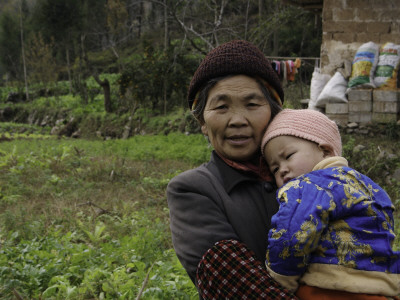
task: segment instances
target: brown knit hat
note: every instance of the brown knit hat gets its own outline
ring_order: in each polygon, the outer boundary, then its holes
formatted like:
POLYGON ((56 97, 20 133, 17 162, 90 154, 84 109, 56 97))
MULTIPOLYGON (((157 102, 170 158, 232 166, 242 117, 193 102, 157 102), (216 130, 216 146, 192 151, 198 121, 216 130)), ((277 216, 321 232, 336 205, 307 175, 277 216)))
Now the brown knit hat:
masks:
POLYGON ((253 77, 257 76, 265 80, 269 85, 273 87, 283 103, 284 97, 283 90, 279 79, 276 73, 273 69, 270 62, 260 50, 256 46, 249 42, 242 40, 234 40, 219 46, 209 52, 200 64, 191 81, 188 93, 188 100, 189 108, 191 109, 197 94, 204 84, 205 84, 211 79, 222 76, 237 74, 247 75, 253 77))

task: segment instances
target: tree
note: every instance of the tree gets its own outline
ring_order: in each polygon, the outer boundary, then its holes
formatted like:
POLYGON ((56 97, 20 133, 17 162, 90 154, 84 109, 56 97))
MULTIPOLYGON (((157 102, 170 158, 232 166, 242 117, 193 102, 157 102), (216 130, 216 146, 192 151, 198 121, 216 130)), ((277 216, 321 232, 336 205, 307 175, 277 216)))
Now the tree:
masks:
POLYGON ((52 82, 56 82, 59 69, 58 65, 53 55, 54 43, 53 39, 48 43, 45 42, 41 34, 40 33, 33 35, 33 36, 29 44, 28 50, 26 54, 27 61, 27 65, 30 71, 30 76, 34 82, 42 85, 47 93, 48 84, 52 82))
POLYGON ((179 41, 172 41, 166 52, 164 48, 156 49, 150 45, 147 46, 143 55, 136 56, 134 61, 122 73, 119 81, 121 98, 128 102, 132 113, 140 106, 147 106, 153 111, 167 111, 167 104, 170 107, 186 105, 184 100, 187 92, 187 83, 198 65, 199 57, 189 53, 185 52, 186 48, 182 48, 179 41), (165 95, 169 102, 161 101, 165 95))
POLYGON ((25 42, 28 31, 25 24, 29 13, 28 6, 26 0, 20 0, 13 2, 6 2, 2 8, 4 13, 0 17, 0 63, 7 74, 7 78, 19 80, 24 82, 25 90, 25 98, 29 101, 29 95, 25 54, 25 42))
POLYGON ((185 97, 182 91, 186 89, 193 71, 192 66, 186 69, 185 65, 191 65, 188 61, 195 61, 194 66, 209 50, 231 39, 246 39, 259 46, 264 53, 276 56, 319 56, 321 33, 320 17, 296 7, 288 6, 278 0, 99 0, 8 0, 0 4, 3 9, 0 13, 0 61, 2 69, 9 73, 13 79, 23 81, 23 65, 22 46, 25 46, 27 73, 28 77, 37 82, 56 78, 69 80, 72 92, 79 91, 85 104, 87 97, 85 79, 89 76, 94 76, 105 94, 105 110, 111 111, 110 84, 99 75, 103 72, 134 73, 139 91, 132 89, 131 94, 146 100, 142 103, 151 103, 152 107, 165 113, 172 103, 177 103, 185 97), (40 65, 48 67, 49 73, 59 73, 49 78, 34 61, 35 51, 39 53, 38 49, 42 49, 42 55, 47 58, 40 65), (23 3, 21 15, 18 7, 10 4, 23 3), (172 76, 180 77, 181 82, 174 82, 172 76), (145 54, 149 47, 153 46, 153 52, 145 54), (58 64, 58 69, 49 66, 53 64, 58 64), (132 66, 143 69, 133 71, 132 66), (155 76, 148 79, 149 73, 155 76))
POLYGON ((82 1, 76 0, 59 0, 55 1, 51 0, 38 0, 33 13, 32 24, 36 32, 40 32, 45 42, 49 43, 53 38, 55 47, 55 57, 58 58, 58 63, 66 66, 70 89, 72 85, 71 61, 75 56, 70 54, 75 50, 75 45, 79 45, 79 39, 82 28, 83 20, 82 13, 82 1))
POLYGON ((109 46, 114 54, 117 60, 119 71, 123 70, 123 66, 121 63, 120 56, 117 50, 117 45, 121 42, 119 41, 124 41, 129 34, 129 28, 126 26, 128 18, 128 13, 125 1, 117 0, 107 0, 107 24, 108 34, 107 34, 109 46))
POLYGON ((25 90, 26 96, 26 100, 29 101, 29 95, 28 84, 27 75, 26 64, 25 53, 25 49, 24 44, 25 46, 24 37, 23 18, 23 8, 22 10, 24 0, 19 3, 19 10, 20 28, 21 48, 21 53, 23 65, 24 74, 25 90))
POLYGON ((88 104, 88 93, 85 78, 90 75, 90 68, 88 71, 88 65, 85 59, 86 51, 95 51, 101 53, 105 48, 103 36, 107 33, 106 26, 106 13, 105 9, 106 5, 106 0, 86 0, 82 2, 81 10, 82 22, 82 27, 79 33, 79 42, 75 46, 75 54, 76 56, 73 75, 74 90, 80 94, 83 104, 88 104))
MULTIPOLYGON (((123 0, 108 0, 105 5, 106 13, 105 33, 102 37, 106 37, 107 42, 106 47, 111 49, 116 58, 119 71, 120 73, 124 67, 121 61, 121 57, 117 48, 120 43, 129 35, 129 29, 125 26, 128 22, 128 13, 125 1, 123 0)), ((103 90, 104 96, 104 108, 106 112, 112 112, 111 91, 110 83, 107 78, 101 79, 96 65, 90 61, 88 53, 85 46, 86 34, 82 32, 81 37, 81 58, 85 63, 86 68, 88 69, 90 73, 103 90)), ((87 30, 91 28, 84 28, 87 30)))
MULTIPOLYGON (((81 6, 82 26, 79 32, 79 40, 82 35, 86 36, 85 40, 86 48, 90 51, 100 51, 104 50, 108 45, 103 41, 107 40, 107 13, 106 8, 107 0, 86 0, 81 2, 81 6)), ((78 43, 78 49, 80 49, 80 43, 78 43)), ((81 51, 75 51, 78 53, 81 51)))
POLYGON ((17 16, 18 15, 14 15, 9 12, 4 12, 0 18, 0 28, 1 32, 0 37, 0 59, 3 66, 7 73, 9 73, 11 78, 16 79, 23 79, 20 77, 21 71, 21 44, 19 24, 17 16))
POLYGON ((197 1, 186 1, 184 5, 180 0, 178 4, 170 7, 170 12, 173 18, 179 25, 185 36, 189 41, 193 47, 205 54, 220 43, 220 33, 231 30, 227 28, 221 28, 223 21, 225 9, 229 2, 227 0, 197 1), (203 44, 206 45, 206 49, 204 49, 196 43, 196 39, 200 39, 203 44), (197 28, 193 27, 195 23, 197 28))
POLYGON ((82 36, 81 46, 82 48, 82 56, 87 68, 90 72, 97 83, 102 87, 104 95, 104 107, 105 111, 109 113, 112 112, 111 94, 111 90, 109 81, 106 78, 102 80, 100 78, 97 68, 89 61, 87 53, 85 50, 84 36, 82 36))

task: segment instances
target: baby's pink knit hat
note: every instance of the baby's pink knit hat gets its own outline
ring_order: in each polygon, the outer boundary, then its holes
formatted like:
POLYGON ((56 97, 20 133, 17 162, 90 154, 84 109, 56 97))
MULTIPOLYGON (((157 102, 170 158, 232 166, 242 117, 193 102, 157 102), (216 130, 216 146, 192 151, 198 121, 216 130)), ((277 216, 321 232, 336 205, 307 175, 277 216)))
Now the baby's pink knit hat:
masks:
POLYGON ((318 144, 318 145, 325 144, 332 146, 335 155, 340 157, 342 149, 341 137, 337 126, 335 122, 331 120, 324 114, 315 110, 309 109, 300 109, 296 110, 292 109, 285 109, 278 113, 268 126, 263 138, 261 146, 261 150, 263 154, 266 143, 275 137, 285 135, 293 136, 312 141, 318 144))

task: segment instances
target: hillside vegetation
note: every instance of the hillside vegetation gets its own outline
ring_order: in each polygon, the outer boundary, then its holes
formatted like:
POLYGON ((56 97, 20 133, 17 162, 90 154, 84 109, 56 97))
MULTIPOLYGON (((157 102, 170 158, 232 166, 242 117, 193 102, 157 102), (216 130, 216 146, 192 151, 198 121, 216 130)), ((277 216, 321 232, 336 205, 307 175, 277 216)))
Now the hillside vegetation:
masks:
MULTIPOLYGON (((102 112, 120 117, 134 117, 145 110, 147 116, 166 115, 179 109, 186 109, 185 97, 190 80, 199 62, 208 51, 224 42, 234 39, 244 39, 253 42, 267 55, 294 57, 309 56, 318 57, 321 43, 321 16, 275 0, 241 1, 173 1, 99 0, 60 0, 56 3, 52 0, 7 0, 0 7, 0 85, 3 89, 0 95, 0 103, 35 102, 35 106, 46 106, 55 109, 62 102, 79 111, 80 106, 94 106, 102 112)), ((309 82, 315 61, 304 61, 297 78, 298 83, 309 82)), ((80 116, 85 115, 86 111, 80 108, 80 116)))

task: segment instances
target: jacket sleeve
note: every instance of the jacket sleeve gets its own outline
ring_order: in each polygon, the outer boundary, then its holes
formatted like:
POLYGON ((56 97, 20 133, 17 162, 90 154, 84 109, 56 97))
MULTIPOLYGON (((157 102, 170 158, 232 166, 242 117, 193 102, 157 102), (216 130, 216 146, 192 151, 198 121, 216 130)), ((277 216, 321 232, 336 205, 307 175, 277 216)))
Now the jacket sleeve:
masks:
POLYGON ((205 253, 199 265, 197 274, 198 288, 200 296, 204 299, 282 299, 293 300, 298 299, 291 293, 274 280, 268 273, 261 262, 255 258, 255 254, 243 243, 233 240, 225 240, 217 243, 205 253))
POLYGON ((307 181, 293 180, 282 187, 278 192, 278 198, 280 202, 279 212, 272 217, 272 226, 268 236, 268 246, 266 260, 267 269, 269 270, 272 277, 290 290, 295 291, 298 286, 298 280, 305 271, 308 265, 311 253, 316 250, 319 245, 321 234, 328 223, 330 214, 336 207, 330 192, 323 189, 307 181))
POLYGON ((170 225, 172 236, 172 240, 176 254, 192 281, 197 285, 195 278, 197 267, 204 253, 209 249, 217 242, 226 239, 238 239, 237 235, 228 221, 221 201, 217 179, 210 173, 200 168, 184 172, 171 180, 167 188, 167 197, 170 214, 170 225))

